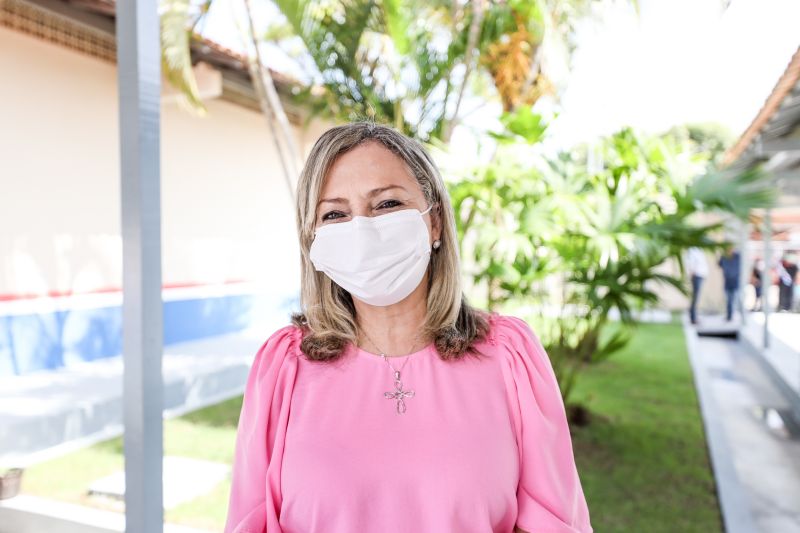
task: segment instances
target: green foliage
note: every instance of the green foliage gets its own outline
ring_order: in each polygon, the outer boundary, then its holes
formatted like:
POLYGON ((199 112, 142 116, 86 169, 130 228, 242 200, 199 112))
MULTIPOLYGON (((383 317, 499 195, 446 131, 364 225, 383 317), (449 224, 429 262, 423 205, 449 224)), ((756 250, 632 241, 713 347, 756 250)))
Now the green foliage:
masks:
MULTIPOLYGON (((196 80, 193 73, 190 49, 191 30, 190 26, 192 18, 197 10, 193 8, 190 0, 162 0, 160 17, 162 69, 165 76, 172 86, 179 90, 191 108, 203 115, 206 110, 200 98, 196 80)), ((208 10, 208 2, 199 7, 200 14, 208 10)))
MULTIPOLYGON (((460 106, 466 86, 481 92, 489 90, 485 97, 500 100, 507 111, 530 106, 541 96, 558 90, 544 69, 548 65, 562 65, 569 61, 576 22, 591 13, 590 6, 598 0, 514 0, 507 2, 391 0, 273 0, 286 19, 274 21, 259 37, 296 50, 299 40, 305 53, 289 53, 307 71, 311 84, 291 90, 294 103, 307 110, 306 121, 315 116, 347 121, 368 119, 391 125, 411 136, 427 141, 447 138, 460 115, 460 106), (567 53, 542 60, 544 37, 559 45, 547 47, 549 55, 566 49, 567 53)), ((164 0, 162 23, 163 68, 168 80, 181 91, 194 109, 204 111, 191 68, 190 43, 193 29, 208 12, 213 0, 193 4, 187 0, 164 0)))
MULTIPOLYGON (((506 108, 516 109, 519 103, 532 104, 545 90, 537 86, 543 63, 533 58, 548 31, 551 39, 569 40, 576 20, 587 14, 591 0, 550 1, 466 2, 403 0, 334 0, 323 2, 308 0, 275 0, 297 37, 302 41, 313 66, 308 75, 318 87, 307 87, 294 92, 295 102, 310 109, 309 116, 323 116, 346 121, 369 119, 392 125, 407 134, 426 141, 447 138, 447 125, 458 118, 460 95, 473 73, 494 89, 487 97, 500 99, 506 108), (476 39, 470 42, 469 35, 474 21, 477 25, 476 39)), ((267 33, 278 43, 288 42, 285 26, 279 21, 276 29, 267 33)))
POLYGON ((694 181, 685 194, 684 203, 680 207, 687 211, 691 209, 690 205, 703 210, 718 209, 732 214, 744 220, 752 210, 756 208, 773 205, 777 199, 777 190, 769 184, 768 177, 759 166, 737 173, 726 171, 720 171, 704 174, 694 181))
POLYGON ((697 152, 701 152, 707 154, 711 164, 718 165, 727 149, 735 142, 736 138, 734 134, 726 127, 716 123, 694 123, 681 126, 677 126, 669 130, 668 135, 674 136, 679 142, 688 142, 694 146, 697 152))
POLYGON ((500 120, 506 131, 499 133, 490 132, 489 134, 499 142, 503 143, 524 142, 531 144, 537 143, 543 139, 547 126, 542 116, 532 111, 531 107, 526 106, 521 108, 514 112, 506 112, 501 115, 500 120))
POLYGON ((662 265, 671 260, 681 264, 681 255, 686 248, 720 246, 709 235, 720 227, 720 222, 696 223, 699 214, 717 211, 743 217, 753 208, 769 205, 775 195, 757 172, 734 175, 707 172, 710 154, 700 151, 688 140, 681 141, 672 136, 643 136, 626 128, 592 145, 545 158, 535 146, 547 130, 542 118, 525 108, 503 117, 506 131, 495 137, 501 141, 493 159, 450 186, 466 271, 486 294, 487 306, 535 310, 533 321, 556 367, 563 393, 567 398, 583 365, 605 359, 625 345, 631 333, 625 328, 604 341, 600 334, 615 312, 628 329, 632 326, 636 310, 657 304, 659 287, 666 285, 684 291, 683 279, 664 270, 662 265))
POLYGON ((445 114, 445 101, 453 89, 448 77, 454 65, 463 57, 464 37, 459 34, 443 45, 440 33, 447 30, 447 9, 444 3, 413 3, 406 0, 339 0, 325 3, 306 0, 275 0, 277 4, 302 42, 315 68, 309 73, 315 83, 325 88, 321 95, 311 86, 296 92, 295 99, 312 110, 309 116, 324 116, 347 121, 369 119, 390 124, 407 134, 425 139, 440 134, 445 114), (409 110, 413 108, 416 112, 412 118, 409 110))
POLYGON ((385 26, 388 34, 391 38, 397 52, 402 55, 409 54, 411 47, 411 43, 405 31, 411 26, 410 14, 406 6, 402 0, 384 0, 384 8, 385 26))

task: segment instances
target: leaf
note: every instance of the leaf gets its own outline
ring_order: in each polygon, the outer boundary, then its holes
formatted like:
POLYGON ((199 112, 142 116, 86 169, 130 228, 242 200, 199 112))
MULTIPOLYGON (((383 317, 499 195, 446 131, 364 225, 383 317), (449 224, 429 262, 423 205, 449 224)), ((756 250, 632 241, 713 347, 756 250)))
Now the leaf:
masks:
POLYGON ((296 33, 294 27, 287 21, 280 20, 282 21, 272 22, 264 32, 260 38, 265 41, 277 42, 296 37, 296 33))
POLYGON ((295 32, 298 36, 302 36, 304 33, 304 18, 306 9, 310 3, 306 0, 274 0, 281 12, 287 19, 289 23, 293 27, 295 32))
POLYGON ((384 8, 384 15, 386 23, 387 32, 391 38, 398 53, 403 54, 407 54, 410 50, 410 45, 407 33, 410 23, 408 17, 410 6, 404 5, 403 0, 383 0, 384 8))
POLYGON ((533 36, 526 26, 526 19, 520 11, 503 7, 498 10, 490 9, 486 20, 495 31, 487 31, 489 35, 496 34, 495 39, 484 46, 480 61, 490 73, 501 99, 504 111, 511 111, 524 104, 532 105, 540 95, 531 87, 526 87, 526 82, 533 67, 533 60, 535 48, 541 45, 541 40, 533 36))
POLYGON ((161 32, 161 49, 163 72, 169 83, 179 90, 193 110, 201 114, 205 113, 206 109, 200 98, 196 80, 192 68, 190 46, 192 19, 190 13, 190 0, 163 0, 161 4, 161 14, 160 18, 161 32))
POLYGON ((504 126, 506 131, 501 133, 494 133, 490 132, 490 135, 499 141, 507 143, 523 141, 529 144, 535 144, 543 139, 547 126, 541 114, 533 112, 532 108, 528 106, 523 106, 512 112, 506 112, 501 115, 500 120, 504 126))
POLYGON ((632 328, 628 327, 621 327, 610 336, 606 341, 599 345, 592 355, 592 362, 600 362, 605 360, 626 346, 632 338, 633 334, 632 328))
POLYGON ((758 208, 765 208, 774 206, 777 200, 778 189, 770 182, 766 173, 759 166, 741 172, 721 171, 713 172, 702 175, 695 180, 679 203, 685 209, 690 209, 696 204, 707 209, 715 208, 732 213, 741 219, 745 219, 752 210, 758 208))

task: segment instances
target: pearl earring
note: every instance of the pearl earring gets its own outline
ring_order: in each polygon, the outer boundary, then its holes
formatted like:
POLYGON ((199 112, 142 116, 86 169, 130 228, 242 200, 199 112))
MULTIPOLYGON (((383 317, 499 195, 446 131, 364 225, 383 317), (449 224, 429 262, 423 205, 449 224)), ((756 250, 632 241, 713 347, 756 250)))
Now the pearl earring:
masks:
POLYGON ((435 250, 439 249, 441 245, 441 241, 439 240, 435 240, 433 243, 433 249, 435 250))

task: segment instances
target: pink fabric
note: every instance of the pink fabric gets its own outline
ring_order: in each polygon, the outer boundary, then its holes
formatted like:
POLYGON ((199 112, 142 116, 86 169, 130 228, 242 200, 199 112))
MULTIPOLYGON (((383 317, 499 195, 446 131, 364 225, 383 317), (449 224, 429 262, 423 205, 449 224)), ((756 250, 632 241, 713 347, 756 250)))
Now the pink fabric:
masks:
MULTIPOLYGON (((492 314, 489 338, 476 346, 489 357, 442 362, 432 345, 410 355, 402 373, 404 388, 414 390, 415 397, 406 400, 407 413, 396 415, 395 401, 384 398, 383 393, 394 389, 391 370, 381 358, 351 345, 342 359, 333 363, 311 362, 300 352, 301 330, 289 325, 275 332, 258 351, 247 383, 237 438, 226 533, 349 533, 376 531, 393 533, 458 532, 462 533, 513 532, 515 525, 531 533, 591 533, 588 511, 574 462, 570 434, 551 364, 539 341, 525 322, 515 317, 492 314)), ((399 369, 406 358, 389 359, 399 369)))

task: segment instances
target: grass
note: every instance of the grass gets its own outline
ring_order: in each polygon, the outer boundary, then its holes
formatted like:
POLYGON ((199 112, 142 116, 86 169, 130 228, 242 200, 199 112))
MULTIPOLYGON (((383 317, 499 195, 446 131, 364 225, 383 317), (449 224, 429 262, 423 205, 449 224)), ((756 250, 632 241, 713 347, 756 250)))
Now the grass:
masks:
POLYGON ((628 347, 605 362, 590 368, 580 376, 572 401, 588 406, 592 413, 592 424, 574 430, 573 438, 576 460, 589 506, 593 525, 597 532, 706 533, 722 531, 714 480, 708 459, 704 433, 682 330, 678 324, 641 324, 628 347))
MULTIPOLYGON (((638 327, 631 344, 604 363, 591 367, 579 377, 573 400, 588 406, 592 413, 592 424, 574 430, 573 440, 578 467, 597 533, 649 532, 721 532, 722 528, 700 417, 682 331, 679 325, 645 325, 638 327)), ((23 492, 88 505, 115 508, 86 496, 85 491, 90 482, 123 468, 122 439, 117 438, 29 468, 23 478, 23 492)), ((242 398, 235 399, 165 422, 165 453, 227 463, 232 461, 236 425, 242 398)), ((230 485, 226 480, 209 493, 166 512, 166 519, 170 522, 219 531, 223 528, 230 485)))
MULTIPOLYGON (((92 481, 124 468, 122 438, 119 437, 28 468, 23 475, 22 489, 24 493, 95 507, 121 511, 123 507, 121 503, 100 500, 86 495, 86 489, 92 481)), ((242 399, 238 397, 208 408, 178 418, 164 421, 164 455, 173 455, 231 464, 233 457, 236 426, 242 399)), ((220 483, 209 493, 165 512, 166 521, 217 531, 222 529, 227 511, 227 502, 230 484, 227 480, 220 483)))

